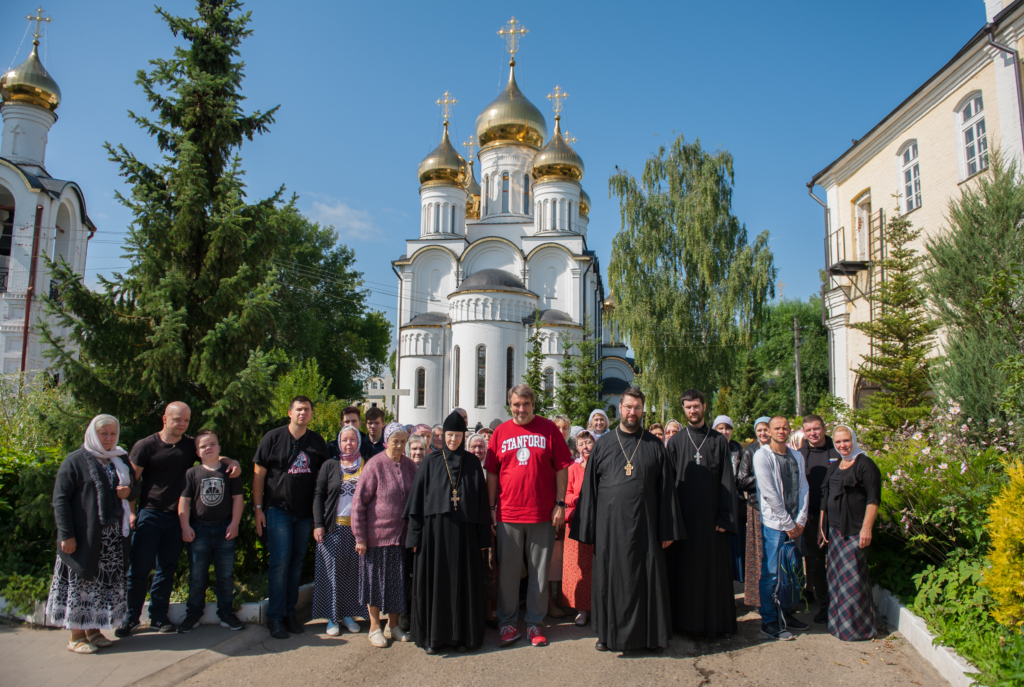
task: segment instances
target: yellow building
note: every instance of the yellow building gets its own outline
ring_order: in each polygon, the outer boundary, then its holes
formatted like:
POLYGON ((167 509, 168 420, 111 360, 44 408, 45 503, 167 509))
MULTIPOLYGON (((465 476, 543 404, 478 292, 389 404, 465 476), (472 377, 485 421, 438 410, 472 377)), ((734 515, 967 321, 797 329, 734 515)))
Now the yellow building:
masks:
POLYGON ((984 0, 987 22, 951 60, 838 158, 814 176, 808 184, 812 197, 825 207, 825 233, 824 248, 828 278, 823 297, 830 347, 830 386, 832 393, 857 408, 873 390, 855 371, 873 346, 870 338, 850 325, 871 320, 876 315, 867 297, 885 276, 876 263, 886 255, 885 222, 897 208, 922 232, 920 250, 927 236, 946 230, 949 200, 959 198, 963 189, 988 169, 989 151, 998 146, 1006 159, 1024 160, 1022 125, 1024 118, 1019 55, 1024 39, 1024 0, 984 0), (815 185, 824 190, 824 201, 813 194, 815 185))

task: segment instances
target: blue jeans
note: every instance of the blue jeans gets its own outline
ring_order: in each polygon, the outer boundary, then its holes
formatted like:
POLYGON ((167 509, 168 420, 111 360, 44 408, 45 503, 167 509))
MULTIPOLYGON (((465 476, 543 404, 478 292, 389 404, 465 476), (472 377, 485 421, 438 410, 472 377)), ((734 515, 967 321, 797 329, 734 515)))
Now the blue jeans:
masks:
POLYGON ((226 520, 208 522, 194 519, 190 524, 195 533, 195 538, 188 546, 190 569, 189 594, 186 609, 188 615, 201 617, 205 611, 205 599, 211 561, 215 570, 215 589, 217 600, 217 613, 222 620, 233 614, 233 569, 235 561, 235 539, 225 539, 226 530, 230 521, 226 520))
POLYGON ((149 585, 149 573, 155 570, 151 587, 149 591, 150 598, 149 615, 150 621, 168 622, 168 610, 176 566, 183 547, 183 543, 179 518, 176 513, 167 513, 149 509, 143 509, 139 511, 130 551, 127 593, 128 614, 125 619, 138 624, 149 585))
POLYGON ((760 602, 760 614, 764 625, 779 624, 778 611, 773 599, 779 576, 779 548, 789 537, 785 531, 777 530, 762 525, 763 537, 763 550, 761 574, 759 586, 760 602))
POLYGON ((284 617, 294 615, 298 599, 298 594, 304 558, 313 528, 313 518, 298 518, 284 510, 276 507, 270 507, 266 513, 268 536, 269 562, 268 585, 268 619, 281 621, 284 617))

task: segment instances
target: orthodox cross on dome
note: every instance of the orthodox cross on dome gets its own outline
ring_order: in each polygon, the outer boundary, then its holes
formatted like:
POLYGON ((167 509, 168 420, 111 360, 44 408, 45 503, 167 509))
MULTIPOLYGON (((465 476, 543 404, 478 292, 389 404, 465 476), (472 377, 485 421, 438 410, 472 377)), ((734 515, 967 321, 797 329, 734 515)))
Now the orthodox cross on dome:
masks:
POLYGON ((435 102, 440 106, 441 106, 444 119, 444 125, 447 126, 453 107, 453 105, 458 103, 458 101, 450 96, 449 92, 445 91, 443 99, 439 99, 435 102))
POLYGON ((552 104, 556 119, 560 119, 560 113, 564 106, 564 100, 570 95, 557 85, 556 85, 553 92, 546 96, 552 104))
POLYGON ((474 151, 476 147, 475 137, 471 134, 466 142, 462 144, 468 151, 468 160, 471 165, 473 163, 474 155, 474 151))
POLYGON ((567 130, 564 134, 563 138, 571 147, 578 139, 567 130))
POLYGON ((521 23, 517 23, 514 15, 505 26, 496 33, 506 41, 506 48, 511 57, 510 64, 515 66, 515 54, 519 49, 519 43, 522 36, 529 32, 521 23))
POLYGON ((52 22, 52 18, 48 16, 43 17, 44 10, 41 6, 37 9, 35 17, 30 15, 24 18, 31 22, 35 21, 36 25, 35 30, 32 35, 34 39, 34 44, 38 45, 40 38, 42 34, 40 29, 43 22, 49 23, 52 22))

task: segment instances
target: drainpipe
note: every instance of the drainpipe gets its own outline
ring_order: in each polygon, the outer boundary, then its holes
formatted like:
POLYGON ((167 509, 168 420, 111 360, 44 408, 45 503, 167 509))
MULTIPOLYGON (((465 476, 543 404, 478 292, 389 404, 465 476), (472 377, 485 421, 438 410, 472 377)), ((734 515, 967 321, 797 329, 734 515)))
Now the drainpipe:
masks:
MULTIPOLYGON (((396 392, 401 389, 400 378, 400 349, 401 341, 400 337, 403 294, 403 288, 404 284, 393 263, 392 268, 399 282, 399 302, 397 318, 398 324, 398 341, 396 345, 395 359, 395 388, 396 392)), ((395 421, 399 422, 400 396, 396 395, 395 414, 395 421)))
POLYGON ((1024 146, 1024 95, 1022 91, 1020 69, 1020 62, 1018 52, 1010 47, 1003 45, 995 41, 994 36, 996 25, 990 22, 985 26, 988 33, 988 45, 1011 56, 1013 64, 1015 89, 1017 101, 1018 109, 1019 124, 1021 128, 1022 142, 1022 146, 1024 146))
POLYGON ((34 231, 30 259, 29 283, 26 292, 26 298, 25 317, 23 329, 23 339, 20 372, 26 372, 28 346, 30 330, 32 300, 35 293, 35 285, 37 270, 37 264, 42 217, 44 207, 38 204, 36 209, 34 231))

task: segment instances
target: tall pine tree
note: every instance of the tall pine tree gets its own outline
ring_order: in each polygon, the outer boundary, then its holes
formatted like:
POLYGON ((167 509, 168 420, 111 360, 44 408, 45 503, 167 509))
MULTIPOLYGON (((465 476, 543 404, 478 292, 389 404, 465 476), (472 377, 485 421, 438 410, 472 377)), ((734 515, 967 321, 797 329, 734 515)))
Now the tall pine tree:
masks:
POLYGON ((546 416, 551 413, 554 403, 553 394, 546 388, 543 365, 545 356, 543 352, 543 338, 540 328, 540 310, 535 310, 533 324, 533 330, 527 341, 527 351, 525 355, 527 362, 527 368, 522 381, 530 386, 536 394, 535 413, 546 416))
POLYGON ((66 339, 45 328, 44 340, 84 416, 103 411, 117 415, 128 430, 126 440, 154 431, 163 406, 176 399, 190 404, 193 412, 192 429, 214 425, 227 445, 240 441, 270 404, 278 357, 263 347, 272 329, 276 278, 271 263, 281 240, 274 209, 281 192, 254 204, 246 203, 239 152, 242 142, 267 131, 276 109, 246 115, 242 109, 243 63, 238 59, 240 42, 249 35, 250 13, 241 13, 238 0, 199 0, 195 18, 178 17, 156 9, 175 37, 185 40, 170 59, 154 59, 150 72, 138 71, 137 80, 151 105, 153 118, 129 113, 131 119, 154 138, 163 160, 149 165, 122 145, 105 147, 131 186, 130 195, 117 197, 134 215, 126 243, 127 272, 101 282, 101 292, 89 291, 65 264, 54 266, 54 278, 65 286, 62 300, 48 303, 59 324, 70 331, 66 339))

